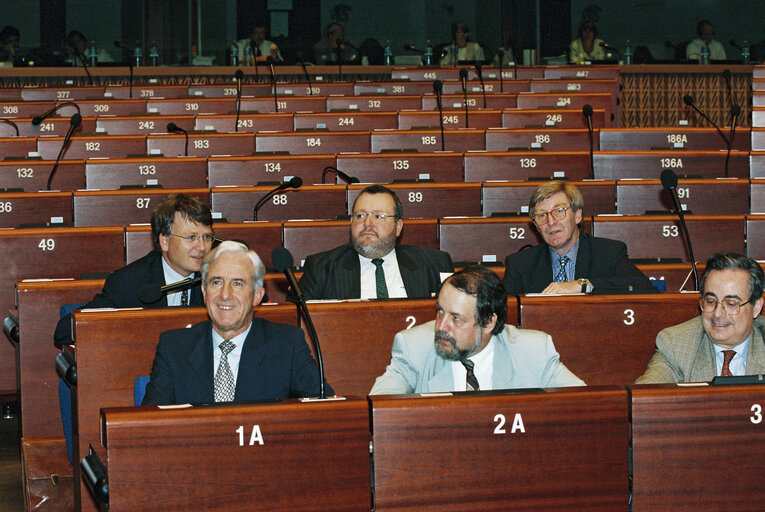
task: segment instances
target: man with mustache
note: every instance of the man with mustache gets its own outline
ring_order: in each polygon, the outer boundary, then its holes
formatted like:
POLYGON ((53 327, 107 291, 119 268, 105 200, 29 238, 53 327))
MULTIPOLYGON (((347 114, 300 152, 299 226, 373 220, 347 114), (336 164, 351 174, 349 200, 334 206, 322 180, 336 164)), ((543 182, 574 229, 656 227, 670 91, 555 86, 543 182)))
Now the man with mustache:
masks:
POLYGON ((710 256, 700 282, 700 305, 701 315, 683 323, 661 330, 656 339, 656 351, 652 357, 644 374, 636 380, 637 384, 688 382, 708 382, 716 376, 756 375, 765 373, 765 323, 760 315, 763 307, 763 287, 765 283, 765 275, 757 262, 745 256, 733 253, 720 253, 710 256))
POLYGON ((391 362, 383 375, 377 379, 369 395, 486 390, 520 388, 543 388, 586 385, 583 381, 574 375, 561 361, 550 336, 540 331, 520 329, 505 323, 507 312, 507 295, 499 278, 492 270, 481 266, 470 266, 445 279, 438 294, 435 320, 398 333, 394 338, 391 362))
POLYGON ((396 241, 404 226, 402 205, 393 191, 381 185, 372 185, 363 189, 353 205, 350 226, 350 243, 331 250, 307 256, 299 285, 306 299, 351 299, 430 298, 438 289, 442 274, 452 273, 454 269, 450 256, 442 251, 405 245, 397 245, 396 241))

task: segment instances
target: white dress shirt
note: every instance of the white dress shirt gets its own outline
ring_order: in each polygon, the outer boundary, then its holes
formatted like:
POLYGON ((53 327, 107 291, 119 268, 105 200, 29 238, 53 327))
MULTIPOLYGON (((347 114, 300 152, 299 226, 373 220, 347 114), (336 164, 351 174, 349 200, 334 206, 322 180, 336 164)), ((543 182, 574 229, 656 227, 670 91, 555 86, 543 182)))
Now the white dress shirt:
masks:
MULTIPOLYGON (((396 256, 395 249, 383 257, 383 263, 382 267, 385 274, 386 284, 389 298, 407 298, 407 293, 400 272, 396 256)), ((364 257, 359 254, 360 268, 360 299, 373 299, 377 298, 376 287, 376 271, 377 267, 373 264, 371 259, 364 257)))
MULTIPOLYGON (((480 390, 492 390, 492 386, 494 359, 495 336, 492 335, 486 347, 480 352, 468 358, 474 363, 474 373, 479 384, 480 390)), ((466 381, 467 371, 464 365, 459 361, 451 361, 452 371, 454 378, 454 391, 467 391, 466 381)))
MULTIPOLYGON (((191 276, 184 276, 176 272, 167 262, 163 255, 162 260, 163 271, 165 280, 165 284, 171 284, 188 278, 191 276)), ((181 306, 181 301, 182 289, 167 294, 168 306, 181 306)), ((191 286, 188 288, 189 304, 191 303, 191 286)))

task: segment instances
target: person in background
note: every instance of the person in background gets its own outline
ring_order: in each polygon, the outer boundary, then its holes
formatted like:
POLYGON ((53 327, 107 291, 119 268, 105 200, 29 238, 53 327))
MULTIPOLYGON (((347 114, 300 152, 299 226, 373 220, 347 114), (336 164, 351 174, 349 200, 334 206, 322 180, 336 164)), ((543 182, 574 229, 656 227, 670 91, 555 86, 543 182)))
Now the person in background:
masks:
POLYGON ((250 37, 239 40, 236 44, 239 52, 239 61, 244 65, 245 53, 245 49, 249 46, 255 59, 259 62, 265 62, 270 55, 274 60, 279 61, 283 60, 277 45, 271 41, 266 39, 266 27, 262 24, 254 24, 252 28, 250 37))
POLYGON ((605 49, 601 45, 604 40, 597 38, 598 32, 596 26, 592 21, 586 20, 579 26, 577 39, 573 40, 569 47, 569 61, 573 64, 581 64, 587 61, 597 61, 606 59, 605 49))
POLYGON ((455 65, 461 61, 484 61, 485 58, 483 50, 478 43, 472 42, 468 26, 462 22, 456 22, 451 25, 452 43, 457 49, 456 61, 452 58, 450 45, 444 48, 446 52, 440 61, 441 65, 455 65))
POLYGON ((727 58, 725 50, 722 44, 718 41, 714 39, 715 33, 715 29, 709 20, 700 20, 697 25, 697 33, 698 37, 690 42, 686 48, 686 58, 690 60, 700 60, 702 52, 702 48, 706 46, 709 50, 709 55, 710 61, 721 60, 726 60, 727 58))
POLYGON ((20 42, 20 31, 15 27, 7 25, 0 32, 0 66, 7 67, 13 66, 17 56, 20 42))
POLYGON ((325 28, 323 32, 322 37, 313 47, 314 59, 314 63, 318 65, 323 65, 332 62, 337 62, 339 53, 343 62, 352 62, 356 60, 358 56, 354 48, 344 40, 344 27, 338 23, 330 23, 325 28))
MULTIPOLYGON (((66 38, 66 43, 64 52, 65 54, 64 63, 70 63, 74 66, 83 66, 83 60, 87 65, 91 65, 88 46, 89 44, 87 39, 81 32, 74 30, 69 33, 66 38)), ((104 48, 97 49, 97 63, 110 63, 115 62, 113 58, 104 48)))

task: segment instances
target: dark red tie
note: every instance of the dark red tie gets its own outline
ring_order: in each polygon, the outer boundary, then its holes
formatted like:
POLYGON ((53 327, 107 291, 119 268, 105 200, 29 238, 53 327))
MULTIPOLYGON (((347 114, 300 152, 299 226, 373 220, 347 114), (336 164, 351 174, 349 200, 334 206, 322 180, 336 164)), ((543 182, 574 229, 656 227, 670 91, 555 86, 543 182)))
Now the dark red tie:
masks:
POLYGON ((732 350, 723 350, 722 352, 724 356, 724 360, 721 371, 720 376, 731 376, 733 375, 729 367, 731 360, 735 356, 736 352, 732 350))

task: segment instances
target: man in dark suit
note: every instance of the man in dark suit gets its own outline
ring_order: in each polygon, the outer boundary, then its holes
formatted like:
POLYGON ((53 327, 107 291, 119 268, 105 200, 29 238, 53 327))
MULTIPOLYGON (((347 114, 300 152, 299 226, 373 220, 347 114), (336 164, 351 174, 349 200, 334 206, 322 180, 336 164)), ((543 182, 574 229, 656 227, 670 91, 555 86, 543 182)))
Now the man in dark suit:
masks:
POLYGON ((583 198, 575 185, 562 181, 550 181, 539 186, 530 199, 529 214, 546 243, 511 255, 506 258, 503 283, 509 295, 532 293, 563 294, 591 292, 595 290, 599 293, 619 293, 639 289, 648 292, 655 291, 648 278, 629 261, 626 245, 620 241, 595 237, 580 232, 579 226, 582 221, 583 198))
POLYGON ((440 285, 442 274, 451 274, 454 270, 450 256, 440 250, 395 244, 404 226, 402 205, 393 191, 381 185, 372 185, 363 189, 353 205, 350 227, 351 243, 327 251, 307 256, 299 284, 306 299, 430 298, 436 293, 440 285))
MULTIPOLYGON (((209 251, 213 243, 212 216, 209 208, 200 198, 179 194, 170 194, 160 202, 152 212, 151 219, 153 241, 158 248, 139 259, 109 275, 104 284, 102 291, 82 308, 164 307, 185 305, 192 306, 203 306, 203 300, 199 285, 183 289, 162 296, 156 303, 144 303, 139 296, 141 288, 149 284, 163 285, 184 280, 199 272, 203 258, 209 251)), ((57 346, 72 344, 70 315, 66 315, 58 322, 53 340, 57 346)))
MULTIPOLYGON (((263 287, 265 268, 257 254, 238 242, 225 241, 208 254, 202 266, 202 288, 209 319, 188 329, 169 330, 160 336, 143 404, 153 405, 274 399, 319 395, 319 372, 300 328, 253 317, 254 308, 260 304, 265 292, 263 287)), ((326 392, 332 394, 332 389, 326 386, 326 392)))

